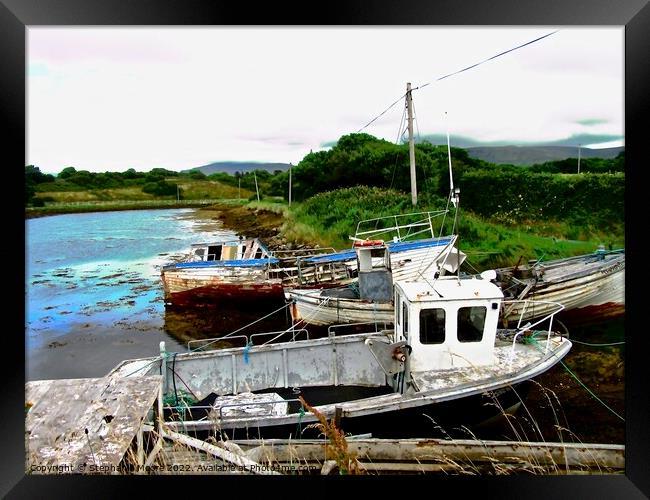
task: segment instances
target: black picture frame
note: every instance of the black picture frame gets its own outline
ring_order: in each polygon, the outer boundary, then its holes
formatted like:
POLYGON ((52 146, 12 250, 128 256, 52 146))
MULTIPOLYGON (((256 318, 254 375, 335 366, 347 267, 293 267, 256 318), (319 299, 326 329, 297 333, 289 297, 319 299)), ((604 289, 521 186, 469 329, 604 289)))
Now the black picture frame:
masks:
MULTIPOLYGON (((9 192, 24 182, 20 171, 25 163, 25 74, 26 26, 117 25, 137 26, 148 25, 374 25, 605 26, 625 26, 626 251, 628 262, 626 297, 626 469, 624 475, 598 476, 481 477, 477 478, 449 477, 378 477, 358 479, 359 486, 382 490, 389 485, 404 494, 415 494, 423 485, 433 495, 449 494, 462 495, 469 489, 483 496, 506 498, 650 498, 650 403, 650 394, 645 383, 647 375, 646 332, 641 321, 640 277, 633 270, 642 270, 640 243, 635 238, 643 186, 644 157, 642 147, 648 108, 650 8, 645 0, 571 0, 413 1, 409 2, 348 0, 311 4, 288 1, 277 3, 247 3, 215 0, 140 0, 129 2, 114 0, 0 0, 0 51, 2 58, 0 104, 4 125, 4 153, 11 158, 3 170, 9 173, 9 192)), ((20 243, 10 239, 4 249, 6 294, 15 297, 4 305, 9 320, 4 330, 5 354, 1 367, 4 399, 0 470, 0 494, 9 498, 54 497, 112 497, 137 487, 138 477, 31 476, 24 473, 24 338, 19 334, 25 328, 18 313, 24 306, 25 275, 20 268, 20 243)), ((149 476, 140 484, 148 489, 147 495, 223 494, 225 488, 235 488, 246 494, 249 482, 240 477, 191 477, 192 490, 179 490, 149 476)), ((311 479, 288 477, 271 482, 256 480, 249 484, 278 489, 277 494, 310 494, 314 489, 310 482, 294 483, 311 479)), ((6 221, 12 235, 24 238, 24 213, 17 200, 7 202, 6 221)), ((352 481, 339 482, 344 478, 321 478, 334 489, 327 494, 348 494, 342 488, 352 487, 352 481)))

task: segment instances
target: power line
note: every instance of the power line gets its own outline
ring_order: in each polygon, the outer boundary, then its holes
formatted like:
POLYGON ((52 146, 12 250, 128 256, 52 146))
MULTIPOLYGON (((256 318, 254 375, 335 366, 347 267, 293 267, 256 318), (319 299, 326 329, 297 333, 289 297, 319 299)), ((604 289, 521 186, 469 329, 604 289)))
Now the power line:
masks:
MULTIPOLYGON (((541 40, 558 32, 558 30, 552 32, 518 46, 517 46, 495 55, 489 58, 459 70, 441 77, 434 81, 439 81, 449 77, 463 72, 473 68, 504 55, 508 53, 541 40)), ((434 82, 429 82, 415 88, 420 89, 434 82)))
POLYGON ((363 130, 373 123, 375 121, 382 116, 405 97, 406 94, 403 94, 394 102, 387 108, 369 122, 363 127, 357 131, 357 133, 361 132, 363 130))
MULTIPOLYGON (((413 90, 421 89, 433 83, 447 78, 454 75, 461 73, 504 55, 506 54, 534 43, 558 32, 560 30, 556 30, 542 36, 512 48, 490 57, 484 60, 438 78, 432 82, 428 82, 412 89, 413 90)), ((406 94, 403 94, 387 108, 356 132, 359 133, 370 125, 383 115, 404 98, 406 94)))

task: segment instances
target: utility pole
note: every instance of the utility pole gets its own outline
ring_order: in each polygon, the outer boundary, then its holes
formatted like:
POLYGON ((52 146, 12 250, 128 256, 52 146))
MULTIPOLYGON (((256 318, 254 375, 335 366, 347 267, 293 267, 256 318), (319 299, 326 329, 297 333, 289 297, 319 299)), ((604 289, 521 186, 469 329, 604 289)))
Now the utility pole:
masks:
POLYGON ((292 179, 291 175, 292 165, 290 162, 289 167, 289 189, 288 202, 289 206, 291 206, 292 196, 292 179))
POLYGON ((412 205, 416 206, 417 204, 416 171, 415 170, 415 157, 413 131, 413 111, 411 89, 411 83, 407 83, 407 90, 406 94, 408 117, 409 148, 410 173, 412 205))
POLYGON ((256 172, 254 170, 254 175, 256 191, 257 195, 257 200, 259 203, 260 199, 258 185, 256 176, 256 172))
POLYGON ((242 174, 238 175, 238 198, 241 199, 241 175, 242 174))
POLYGON ((580 171, 580 166, 581 150, 581 146, 579 143, 578 148, 578 167, 577 172, 579 175, 580 171))
POLYGON ((177 202, 181 201, 180 200, 180 188, 178 182, 177 184, 177 202))

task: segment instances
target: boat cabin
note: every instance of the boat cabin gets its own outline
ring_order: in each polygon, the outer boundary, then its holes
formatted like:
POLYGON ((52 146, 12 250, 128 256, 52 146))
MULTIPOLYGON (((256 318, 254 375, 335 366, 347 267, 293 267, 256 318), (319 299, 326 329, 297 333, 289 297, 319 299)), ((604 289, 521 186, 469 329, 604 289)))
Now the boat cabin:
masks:
POLYGON ((210 243, 191 244, 190 253, 190 261, 222 261, 237 260, 262 259, 271 257, 270 251, 256 238, 241 238, 238 240, 225 241, 210 243))
POLYGON ((386 303, 391 301, 393 296, 393 285, 390 256, 388 248, 382 240, 356 241, 353 246, 356 252, 359 283, 359 297, 364 300, 382 303, 386 303))
POLYGON ((394 321, 395 341, 405 341, 411 348, 408 371, 415 372, 437 369, 448 369, 491 364, 494 360, 494 348, 500 305, 503 298, 503 292, 489 279, 448 277, 442 277, 435 280, 419 282, 396 282, 394 289, 395 316, 394 321))

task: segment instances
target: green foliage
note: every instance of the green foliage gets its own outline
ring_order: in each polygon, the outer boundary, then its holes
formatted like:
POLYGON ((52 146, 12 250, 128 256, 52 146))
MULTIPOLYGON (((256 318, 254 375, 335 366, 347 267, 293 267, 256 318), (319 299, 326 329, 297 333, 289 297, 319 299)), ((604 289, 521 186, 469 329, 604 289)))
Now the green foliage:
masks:
POLYGON ((58 178, 62 179, 66 179, 70 177, 76 173, 76 169, 73 167, 66 167, 58 174, 58 178))
POLYGON ((156 182, 150 182, 146 184, 142 187, 142 192, 158 196, 168 196, 177 194, 177 188, 176 184, 172 184, 167 182, 163 180, 160 180, 156 182))
POLYGON ((46 184, 49 185, 55 182, 55 178, 51 175, 42 173, 39 168, 32 165, 25 166, 25 183, 24 194, 25 198, 24 201, 25 205, 43 203, 34 198, 37 191, 37 186, 46 184))
MULTIPOLYGON (((292 206, 290 220, 287 226, 294 226, 308 228, 315 233, 321 234, 321 242, 340 248, 350 247, 351 243, 348 237, 355 234, 358 222, 363 220, 399 214, 417 212, 430 209, 439 210, 445 206, 446 201, 433 195, 425 197, 426 201, 415 209, 412 205, 410 195, 394 190, 389 190, 365 186, 356 186, 317 194, 304 202, 292 206)), ((299 239, 308 240, 299 235, 293 234, 299 239)))
POLYGON ((465 172, 460 182, 462 186, 461 197, 463 205, 474 212, 497 222, 508 224, 519 224, 526 221, 551 219, 569 222, 579 225, 592 225, 604 230, 613 229, 624 222, 624 174, 583 174, 577 175, 534 173, 515 167, 511 169, 496 169, 465 172))
MULTIPOLYGON (((617 155, 614 159, 592 158, 582 158, 580 161, 580 173, 616 173, 625 171, 625 152, 623 151, 617 155)), ((546 162, 542 164, 537 164, 527 168, 529 171, 539 173, 565 173, 569 174, 578 173, 578 158, 569 158, 563 160, 546 162)))
POLYGON ((203 180, 207 178, 207 177, 204 173, 199 170, 194 169, 190 171, 187 175, 190 178, 196 180, 203 180))
POLYGON ((32 165, 25 166, 25 182, 33 184, 52 183, 55 181, 55 177, 50 174, 45 174, 41 172, 39 168, 32 165))
MULTIPOLYGON (((512 265, 520 258, 524 260, 544 258, 549 259, 593 252, 601 242, 607 246, 620 247, 624 245, 622 227, 613 232, 599 231, 593 227, 562 223, 530 223, 506 226, 486 219, 465 208, 461 208, 459 214, 459 246, 468 256, 466 268, 468 272, 512 265), (571 241, 572 231, 580 228, 582 241, 571 241)), ((283 230, 285 234, 299 241, 316 242, 324 246, 333 246, 340 249, 351 247, 349 236, 355 234, 357 223, 361 220, 397 214, 425 211, 436 211, 444 209, 447 205, 446 199, 434 195, 426 194, 420 197, 417 208, 412 207, 410 195, 394 190, 384 190, 373 187, 358 186, 321 193, 305 201, 292 206, 283 230)), ((443 234, 449 234, 455 213, 453 207, 446 218, 443 234)))
MULTIPOLYGON (((410 192, 411 186, 408 145, 396 144, 365 134, 350 134, 342 137, 331 150, 308 153, 292 172, 292 199, 297 200, 304 200, 318 193, 346 187, 359 186, 374 186, 410 192)), ((449 189, 447 148, 424 142, 415 146, 416 166, 417 189, 446 197, 449 189)), ((465 150, 453 148, 452 154, 454 169, 476 168, 485 164, 480 160, 470 158, 465 150)), ((274 176, 270 184, 271 194, 282 195, 288 200, 288 171, 274 176)))

